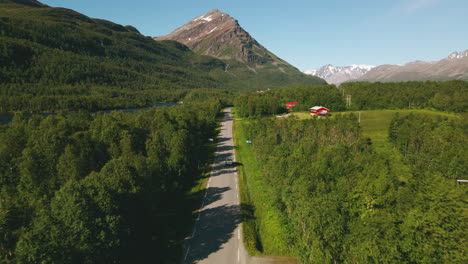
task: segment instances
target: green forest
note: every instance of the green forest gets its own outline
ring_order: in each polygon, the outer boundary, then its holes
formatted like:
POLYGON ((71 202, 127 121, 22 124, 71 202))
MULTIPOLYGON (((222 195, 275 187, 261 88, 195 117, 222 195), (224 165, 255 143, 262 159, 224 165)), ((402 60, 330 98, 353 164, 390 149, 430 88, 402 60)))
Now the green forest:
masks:
POLYGON ((19 115, 7 126, 0 126, 0 235, 0 263, 146 263, 151 260, 161 263, 173 263, 179 258, 182 240, 190 229, 193 216, 191 212, 197 208, 202 193, 189 193, 202 173, 207 170, 212 160, 213 145, 207 140, 216 136, 216 117, 220 110, 221 104, 217 100, 131 113, 118 112, 91 114, 82 111, 65 115, 50 116, 46 118, 36 115, 28 120, 19 115))
POLYGON ((259 166, 259 172, 245 175, 245 183, 253 216, 246 220, 244 237, 246 245, 252 254, 297 256, 302 263, 466 263, 467 194, 467 186, 458 186, 455 180, 466 176, 468 155, 466 147, 468 136, 466 119, 435 118, 422 115, 410 115, 403 118, 396 115, 389 129, 390 151, 375 151, 371 139, 362 137, 356 115, 344 114, 331 119, 279 120, 268 118, 237 122, 235 132, 241 136, 239 140, 250 139, 253 144, 240 148, 251 148, 254 154, 252 161, 241 158, 241 162, 252 162, 259 166))

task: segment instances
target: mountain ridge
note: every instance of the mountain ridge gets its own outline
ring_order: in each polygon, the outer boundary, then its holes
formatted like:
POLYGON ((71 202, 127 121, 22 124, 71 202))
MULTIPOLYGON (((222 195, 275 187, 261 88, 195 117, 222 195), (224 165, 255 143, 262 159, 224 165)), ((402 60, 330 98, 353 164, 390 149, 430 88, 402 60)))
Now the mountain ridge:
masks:
POLYGON ((1 3, 8 4, 16 4, 28 6, 33 7, 49 7, 49 6, 40 2, 33 0, 0 0, 0 5, 1 3))
POLYGON ((375 67, 364 75, 356 79, 357 81, 386 82, 414 81, 435 80, 448 80, 452 79, 457 80, 468 80, 468 50, 459 52, 455 51, 438 61, 429 62, 420 60, 407 63, 403 65, 392 65, 386 64, 375 67))
POLYGON ((384 82, 418 81, 433 80, 468 80, 468 49, 464 51, 456 51, 451 53, 447 56, 438 61, 426 61, 418 60, 409 62, 401 65, 393 64, 384 64, 376 66, 370 65, 362 65, 336 66, 328 64, 316 69, 303 71, 304 73, 321 77, 330 83, 339 84, 346 82, 357 81, 384 82))

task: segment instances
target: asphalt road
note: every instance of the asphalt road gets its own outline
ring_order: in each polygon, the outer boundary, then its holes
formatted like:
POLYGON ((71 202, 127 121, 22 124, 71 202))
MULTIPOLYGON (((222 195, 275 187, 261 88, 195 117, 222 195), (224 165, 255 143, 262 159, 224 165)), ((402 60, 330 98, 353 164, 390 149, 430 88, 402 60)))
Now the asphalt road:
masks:
POLYGON ((226 166, 225 163, 226 158, 230 157, 235 161, 233 138, 232 137, 232 128, 233 120, 231 116, 231 109, 229 108, 224 110, 224 118, 222 122, 212 171, 198 217, 191 235, 186 241, 183 263, 189 264, 198 263, 223 264, 238 263, 247 264, 247 255, 242 243, 241 228, 240 202, 238 188, 238 177, 234 162, 233 166, 226 166))

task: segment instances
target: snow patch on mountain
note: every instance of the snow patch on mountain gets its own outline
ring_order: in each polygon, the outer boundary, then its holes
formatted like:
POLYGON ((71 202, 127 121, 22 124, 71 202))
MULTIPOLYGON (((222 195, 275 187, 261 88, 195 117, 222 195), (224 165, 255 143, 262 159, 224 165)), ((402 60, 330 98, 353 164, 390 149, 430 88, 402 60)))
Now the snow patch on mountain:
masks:
POLYGON ((376 66, 373 65, 355 64, 347 66, 336 66, 328 64, 320 68, 311 70, 304 71, 305 75, 306 74, 317 76, 324 79, 329 83, 334 84, 339 84, 351 80, 356 79, 362 76, 376 66))
POLYGON ((468 50, 466 50, 462 52, 454 52, 450 54, 447 58, 448 59, 460 59, 466 57, 468 57, 468 50))
POLYGON ((210 34, 218 28, 216 27, 215 27, 206 34, 210 34))

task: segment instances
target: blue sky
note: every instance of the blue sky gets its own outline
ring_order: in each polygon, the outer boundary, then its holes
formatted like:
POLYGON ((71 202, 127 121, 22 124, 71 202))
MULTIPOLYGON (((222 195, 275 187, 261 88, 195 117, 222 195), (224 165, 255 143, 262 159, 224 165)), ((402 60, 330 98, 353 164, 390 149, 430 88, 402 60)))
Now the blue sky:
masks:
POLYGON ((286 0, 243 0, 231 1, 209 0, 130 0, 82 0, 78 1, 50 0, 38 0, 53 7, 65 7, 75 10, 91 17, 105 19, 124 25, 132 25, 139 29, 142 34, 150 36, 158 36, 167 34, 194 18, 215 8, 227 13, 239 21, 240 25, 269 50, 301 70, 317 68, 327 64, 342 66, 353 64, 402 64, 416 60, 439 60, 447 56, 453 51, 462 51, 468 49, 468 0, 462 0, 286 0))

